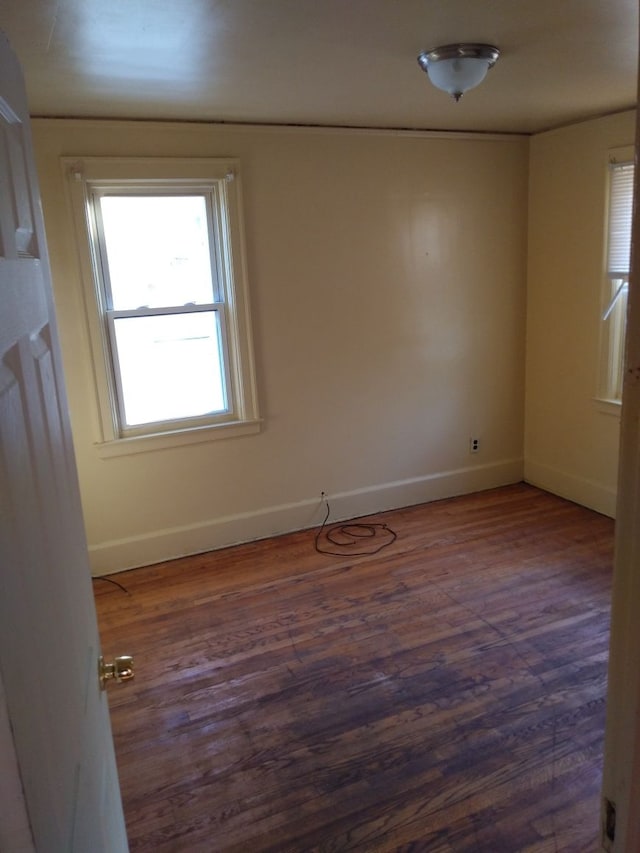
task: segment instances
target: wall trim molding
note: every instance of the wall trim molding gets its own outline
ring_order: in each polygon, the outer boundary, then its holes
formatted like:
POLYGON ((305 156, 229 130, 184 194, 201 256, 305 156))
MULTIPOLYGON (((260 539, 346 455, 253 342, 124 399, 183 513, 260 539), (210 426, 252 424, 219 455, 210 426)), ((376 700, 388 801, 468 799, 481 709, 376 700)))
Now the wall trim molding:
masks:
POLYGON ((612 518, 616 517, 616 510, 617 490, 607 487, 602 484, 532 460, 526 460, 524 466, 524 478, 525 482, 587 507, 612 518))
POLYGON ((523 132, 457 131, 442 129, 427 129, 403 127, 384 127, 312 124, 290 124, 209 120, 188 120, 176 118, 167 120, 147 118, 65 117, 34 115, 31 119, 35 126, 46 123, 50 123, 97 127, 106 125, 119 126, 138 126, 146 124, 158 129, 178 129, 188 126, 225 132, 308 134, 365 136, 378 136, 450 140, 455 139, 467 140, 518 141, 529 138, 531 134, 523 132))
MULTIPOLYGON (((125 538, 89 545, 92 576, 100 576, 155 563, 317 526, 322 522, 326 510, 318 495, 301 501, 262 508, 254 511, 212 518, 192 525, 161 529, 125 538)), ((414 478, 369 486, 350 491, 328 495, 331 509, 330 523, 515 483, 523 479, 523 460, 519 458, 430 474, 414 478)))

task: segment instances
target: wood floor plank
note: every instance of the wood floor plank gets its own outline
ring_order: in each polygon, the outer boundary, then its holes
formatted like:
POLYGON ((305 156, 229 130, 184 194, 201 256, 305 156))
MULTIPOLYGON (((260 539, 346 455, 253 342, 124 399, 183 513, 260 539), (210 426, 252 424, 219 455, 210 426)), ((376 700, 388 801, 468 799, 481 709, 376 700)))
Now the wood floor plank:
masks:
POLYGON ((332 851, 460 853, 585 853, 597 850, 599 798, 605 706, 613 535, 612 520, 523 484, 400 510, 361 521, 388 525, 398 538, 374 556, 330 556, 314 550, 315 531, 306 531, 116 575, 126 592, 101 579, 94 585, 104 654, 134 653, 137 670, 135 681, 111 692, 112 723, 132 853, 241 853, 328 853, 332 851))

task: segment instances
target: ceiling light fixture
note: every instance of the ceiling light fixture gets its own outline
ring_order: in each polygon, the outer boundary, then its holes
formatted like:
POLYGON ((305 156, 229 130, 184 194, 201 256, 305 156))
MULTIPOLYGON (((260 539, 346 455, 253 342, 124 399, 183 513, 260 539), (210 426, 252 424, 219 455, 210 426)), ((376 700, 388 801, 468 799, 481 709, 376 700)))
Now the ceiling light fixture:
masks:
POLYGON ((461 43, 437 47, 422 53, 418 56, 418 62, 429 78, 434 86, 446 92, 458 101, 465 92, 479 85, 496 62, 500 54, 497 48, 491 45, 471 43, 461 43))

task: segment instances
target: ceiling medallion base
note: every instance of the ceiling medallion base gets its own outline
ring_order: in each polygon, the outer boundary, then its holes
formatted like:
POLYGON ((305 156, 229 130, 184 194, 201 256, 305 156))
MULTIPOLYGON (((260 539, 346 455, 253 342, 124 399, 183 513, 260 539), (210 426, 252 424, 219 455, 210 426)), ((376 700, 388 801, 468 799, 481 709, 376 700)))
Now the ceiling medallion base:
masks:
POLYGON ((427 74, 433 85, 450 94, 457 102, 466 91, 479 85, 500 56, 499 49, 491 45, 475 43, 460 43, 435 47, 418 55, 418 63, 427 74))

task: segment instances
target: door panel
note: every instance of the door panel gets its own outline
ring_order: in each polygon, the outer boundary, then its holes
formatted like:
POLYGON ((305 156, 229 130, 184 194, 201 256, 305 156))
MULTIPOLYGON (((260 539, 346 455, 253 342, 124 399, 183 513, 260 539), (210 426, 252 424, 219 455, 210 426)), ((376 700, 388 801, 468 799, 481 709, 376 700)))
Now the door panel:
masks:
POLYGON ((127 847, 106 698, 98 685, 99 640, 51 292, 49 268, 30 140, 26 102, 18 66, 4 39, 0 43, 0 416, 0 672, 29 821, 37 850, 124 853, 127 847))

